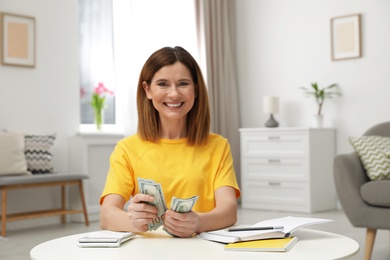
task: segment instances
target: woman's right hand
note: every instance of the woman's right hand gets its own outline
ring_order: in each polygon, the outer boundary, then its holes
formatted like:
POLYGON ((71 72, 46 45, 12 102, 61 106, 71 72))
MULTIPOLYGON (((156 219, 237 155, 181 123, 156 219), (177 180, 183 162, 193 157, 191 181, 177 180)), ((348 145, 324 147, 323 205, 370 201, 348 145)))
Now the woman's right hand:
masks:
POLYGON ((134 232, 144 232, 148 230, 148 224, 152 222, 153 219, 157 217, 158 209, 154 206, 144 202, 154 202, 154 197, 150 195, 138 193, 131 198, 130 203, 127 208, 128 216, 130 223, 134 228, 134 232))

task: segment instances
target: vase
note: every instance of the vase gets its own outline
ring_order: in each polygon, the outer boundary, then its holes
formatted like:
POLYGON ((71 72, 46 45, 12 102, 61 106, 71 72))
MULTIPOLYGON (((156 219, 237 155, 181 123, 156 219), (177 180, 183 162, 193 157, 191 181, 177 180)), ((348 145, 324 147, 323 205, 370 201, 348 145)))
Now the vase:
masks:
POLYGON ((278 127, 279 125, 279 124, 274 118, 272 113, 271 112, 270 117, 266 123, 265 124, 266 127, 278 127))
POLYGON ((313 116, 312 125, 313 128, 322 128, 323 126, 323 115, 319 115, 317 114, 313 116))
POLYGON ((94 122, 96 126, 97 130, 99 130, 100 131, 102 126, 104 123, 104 109, 99 110, 95 109, 94 112, 94 122))

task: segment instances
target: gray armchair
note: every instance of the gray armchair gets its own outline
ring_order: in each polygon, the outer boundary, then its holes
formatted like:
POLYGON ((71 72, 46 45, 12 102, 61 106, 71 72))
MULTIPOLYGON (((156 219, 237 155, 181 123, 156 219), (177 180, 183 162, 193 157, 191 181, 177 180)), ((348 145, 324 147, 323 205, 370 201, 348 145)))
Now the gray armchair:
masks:
MULTIPOLYGON (((366 260, 371 259, 372 252, 377 229, 385 229, 390 230, 390 180, 371 181, 367 176, 365 170, 357 153, 353 152, 348 154, 341 154, 336 156, 334 160, 334 177, 337 194, 341 205, 347 217, 353 226, 366 228, 366 236, 364 258, 366 260)), ((385 122, 372 127, 365 132, 364 135, 377 135, 390 137, 390 122, 385 122)))

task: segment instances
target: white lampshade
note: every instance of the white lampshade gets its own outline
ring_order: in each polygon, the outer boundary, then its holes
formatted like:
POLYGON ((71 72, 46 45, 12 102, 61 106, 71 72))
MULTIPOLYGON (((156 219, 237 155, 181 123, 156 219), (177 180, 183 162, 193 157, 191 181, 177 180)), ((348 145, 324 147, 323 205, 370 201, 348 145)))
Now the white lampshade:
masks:
POLYGON ((279 98, 275 96, 265 96, 263 99, 263 112, 266 114, 277 114, 279 111, 279 98))

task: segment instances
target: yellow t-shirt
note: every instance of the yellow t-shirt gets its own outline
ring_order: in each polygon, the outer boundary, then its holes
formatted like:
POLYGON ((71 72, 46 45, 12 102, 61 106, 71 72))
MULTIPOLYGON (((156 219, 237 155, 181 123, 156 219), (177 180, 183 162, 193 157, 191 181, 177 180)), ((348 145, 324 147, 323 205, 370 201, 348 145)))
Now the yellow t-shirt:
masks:
POLYGON ((167 207, 170 208, 171 200, 173 196, 183 199, 198 195, 199 197, 193 209, 195 212, 207 212, 215 208, 215 200, 214 191, 223 186, 232 186, 236 191, 236 197, 240 197, 240 191, 237 182, 233 166, 233 162, 229 144, 227 140, 221 136, 216 134, 210 134, 208 140, 207 144, 191 146, 187 144, 187 138, 173 140, 167 139, 161 139, 156 143, 143 140, 136 134, 119 141, 110 157, 110 166, 104 190, 100 199, 101 205, 105 196, 109 194, 116 194, 120 195, 127 201, 134 195, 139 193, 137 178, 149 179, 161 184, 167 207))

